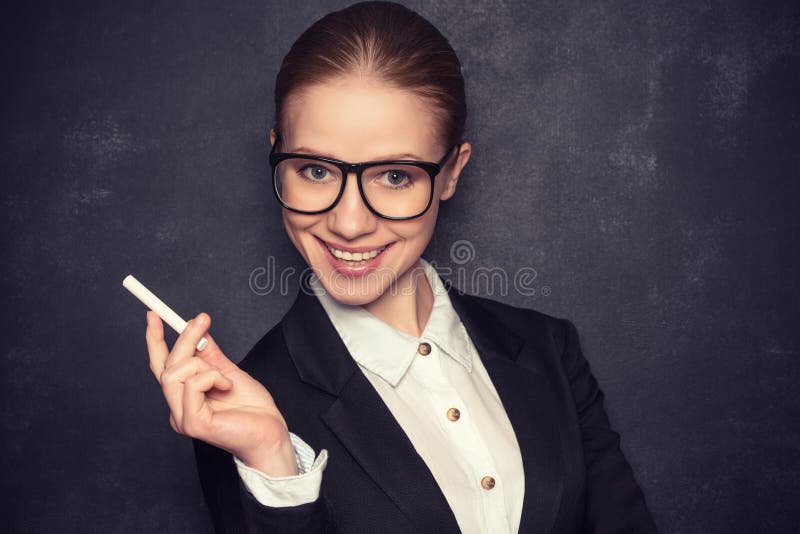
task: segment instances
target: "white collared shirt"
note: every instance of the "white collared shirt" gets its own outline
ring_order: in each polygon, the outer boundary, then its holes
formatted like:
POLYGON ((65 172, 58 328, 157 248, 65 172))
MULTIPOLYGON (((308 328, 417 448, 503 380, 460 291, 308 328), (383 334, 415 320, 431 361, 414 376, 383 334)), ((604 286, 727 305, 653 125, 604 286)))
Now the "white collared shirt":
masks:
MULTIPOLYGON (((312 276, 310 281, 322 305, 351 355, 384 402, 430 470, 452 510, 462 532, 514 533, 518 531, 524 494, 524 475, 521 455, 515 434, 497 393, 465 328, 452 305, 448 294, 434 266, 419 258, 434 295, 433 308, 421 336, 417 338, 391 326, 361 307, 342 304, 328 295, 320 281, 312 276)), ((301 474, 290 477, 272 477, 248 467, 236 457, 236 465, 246 486, 261 503, 270 506, 291 506, 313 501, 318 497, 322 474, 327 462, 327 450, 322 450, 314 461, 314 451, 295 434, 290 435, 296 450, 301 474)))

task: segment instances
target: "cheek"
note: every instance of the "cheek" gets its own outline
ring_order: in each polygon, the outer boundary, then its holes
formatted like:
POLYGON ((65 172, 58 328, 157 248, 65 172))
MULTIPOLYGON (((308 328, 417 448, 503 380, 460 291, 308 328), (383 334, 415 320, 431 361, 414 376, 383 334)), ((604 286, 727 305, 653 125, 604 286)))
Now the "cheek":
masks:
POLYGON ((298 230, 302 230, 312 226, 320 219, 320 215, 308 215, 292 212, 283 208, 282 213, 285 226, 298 230))
POLYGON ((284 209, 282 212, 282 219, 284 226, 285 231, 292 241, 294 241, 294 236, 296 229, 296 225, 294 220, 292 216, 288 214, 288 211, 284 209))
POLYGON ((406 221, 396 221, 390 224, 394 234, 410 241, 422 239, 427 243, 434 230, 438 213, 438 203, 435 198, 429 209, 423 217, 406 221))
POLYGON ((319 220, 319 216, 298 214, 284 209, 282 216, 285 231, 293 243, 297 246, 299 245, 300 234, 315 224, 319 220))

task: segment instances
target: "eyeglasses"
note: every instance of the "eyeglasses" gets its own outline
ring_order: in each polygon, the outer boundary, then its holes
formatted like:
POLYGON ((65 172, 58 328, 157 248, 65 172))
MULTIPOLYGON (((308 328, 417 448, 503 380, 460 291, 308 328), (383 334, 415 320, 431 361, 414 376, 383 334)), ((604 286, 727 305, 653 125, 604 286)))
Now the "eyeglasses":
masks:
POLYGON ((358 163, 350 163, 330 158, 304 154, 274 152, 279 142, 277 138, 269 157, 273 178, 273 189, 280 204, 285 208, 295 212, 307 214, 319 214, 331 210, 342 197, 349 173, 355 173, 360 194, 364 202, 371 212, 380 217, 392 220, 404 220, 419 217, 428 210, 432 202, 435 178, 458 145, 452 146, 438 163, 408 160, 387 160, 358 163))

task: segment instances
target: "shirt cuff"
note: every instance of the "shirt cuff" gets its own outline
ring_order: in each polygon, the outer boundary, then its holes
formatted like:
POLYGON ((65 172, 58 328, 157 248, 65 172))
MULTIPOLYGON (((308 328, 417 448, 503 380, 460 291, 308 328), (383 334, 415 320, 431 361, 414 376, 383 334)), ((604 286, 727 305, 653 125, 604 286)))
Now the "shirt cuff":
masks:
POLYGON ((262 505, 274 507, 295 506, 312 502, 318 498, 321 484, 322 473, 327 463, 328 454, 326 449, 321 450, 320 454, 314 459, 315 453, 313 449, 295 434, 289 432, 290 439, 295 451, 299 474, 285 477, 274 477, 248 466, 235 455, 234 460, 239 474, 246 488, 262 505))

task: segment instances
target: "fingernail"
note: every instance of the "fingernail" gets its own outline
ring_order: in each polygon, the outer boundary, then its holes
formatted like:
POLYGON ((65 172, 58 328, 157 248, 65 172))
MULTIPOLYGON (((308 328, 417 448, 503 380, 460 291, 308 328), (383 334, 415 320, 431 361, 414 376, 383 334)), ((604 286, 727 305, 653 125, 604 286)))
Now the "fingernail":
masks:
POLYGON ((195 323, 200 326, 204 326, 206 323, 206 316, 201 312, 195 319, 195 323))

